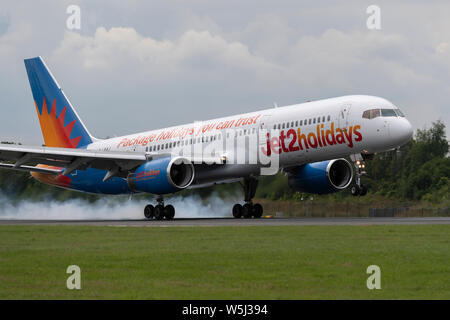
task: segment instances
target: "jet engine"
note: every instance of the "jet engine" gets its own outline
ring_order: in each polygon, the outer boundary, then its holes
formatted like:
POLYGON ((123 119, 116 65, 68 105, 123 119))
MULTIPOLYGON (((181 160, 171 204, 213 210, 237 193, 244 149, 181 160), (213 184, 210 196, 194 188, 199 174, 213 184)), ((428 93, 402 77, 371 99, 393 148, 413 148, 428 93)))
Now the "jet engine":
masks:
POLYGON ((288 183, 291 188, 297 191, 308 193, 322 194, 331 193, 343 190, 351 184, 353 177, 353 169, 350 163, 344 159, 336 159, 325 161, 312 163, 293 168, 288 171, 288 183))
POLYGON ((180 157, 173 158, 169 157, 165 157, 163 158, 157 158, 143 164, 136 169, 135 172, 129 174, 127 178, 127 183, 131 189, 137 192, 145 192, 159 195, 177 192, 188 187, 192 182, 194 178, 194 165, 187 159, 180 157))

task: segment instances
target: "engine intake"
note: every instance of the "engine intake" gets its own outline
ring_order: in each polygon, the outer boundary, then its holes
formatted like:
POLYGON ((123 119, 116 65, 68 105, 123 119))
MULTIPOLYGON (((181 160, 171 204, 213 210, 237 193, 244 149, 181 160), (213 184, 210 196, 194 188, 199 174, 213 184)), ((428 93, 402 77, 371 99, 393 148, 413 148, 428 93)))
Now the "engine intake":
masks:
POLYGON ((172 158, 167 157, 152 160, 139 166, 134 173, 130 173, 127 178, 127 183, 132 190, 139 192, 145 192, 155 194, 164 194, 176 192, 186 188, 191 184, 194 178, 194 166, 189 160, 181 157, 172 158))
POLYGON ((351 184, 353 177, 353 170, 351 165, 346 159, 336 159, 332 160, 312 163, 301 166, 289 171, 288 176, 288 183, 290 187, 297 191, 309 193, 323 194, 335 192, 345 189, 351 184))

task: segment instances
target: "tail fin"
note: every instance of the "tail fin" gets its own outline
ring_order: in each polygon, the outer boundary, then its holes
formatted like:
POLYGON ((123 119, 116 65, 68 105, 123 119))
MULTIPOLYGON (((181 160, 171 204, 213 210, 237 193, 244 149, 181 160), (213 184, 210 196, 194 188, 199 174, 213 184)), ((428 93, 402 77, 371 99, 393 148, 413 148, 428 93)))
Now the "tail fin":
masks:
POLYGON ((94 138, 91 136, 50 71, 41 57, 34 57, 36 58, 26 59, 24 61, 37 111, 44 140, 46 146, 52 147, 75 148, 81 148, 93 142, 94 138))

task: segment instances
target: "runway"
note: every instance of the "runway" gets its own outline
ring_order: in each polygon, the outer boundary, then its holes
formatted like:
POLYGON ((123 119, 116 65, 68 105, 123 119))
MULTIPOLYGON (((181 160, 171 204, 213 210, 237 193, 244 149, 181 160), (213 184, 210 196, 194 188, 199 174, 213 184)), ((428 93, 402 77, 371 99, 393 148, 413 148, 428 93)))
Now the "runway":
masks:
POLYGON ((155 220, 0 220, 0 225, 65 225, 131 227, 193 227, 198 226, 207 227, 230 226, 290 226, 333 225, 352 225, 356 226, 369 225, 401 225, 434 224, 450 224, 450 217, 427 217, 423 218, 419 217, 397 217, 357 218, 307 218, 272 218, 250 219, 216 218, 190 219, 176 219, 169 221, 163 220, 159 221, 155 220))

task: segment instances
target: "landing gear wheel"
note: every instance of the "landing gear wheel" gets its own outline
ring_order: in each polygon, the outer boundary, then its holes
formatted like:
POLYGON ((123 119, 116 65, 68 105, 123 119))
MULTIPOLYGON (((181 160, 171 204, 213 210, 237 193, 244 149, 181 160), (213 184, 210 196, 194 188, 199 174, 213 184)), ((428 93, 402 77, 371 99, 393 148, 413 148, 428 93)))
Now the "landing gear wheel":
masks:
POLYGON ((164 206, 162 205, 157 205, 155 208, 154 212, 154 216, 156 220, 162 220, 164 217, 164 206))
POLYGON ((145 218, 149 219, 153 219, 154 217, 154 211, 155 209, 153 205, 147 205, 144 210, 144 214, 145 218))
POLYGON ((253 214, 255 218, 261 218, 263 214, 263 208, 261 204, 257 203, 255 205, 254 203, 253 210, 253 214))
POLYGON ((242 216, 242 212, 243 210, 242 205, 238 204, 236 204, 233 206, 232 213, 234 218, 241 218, 242 216))
POLYGON ((368 193, 366 192, 368 191, 366 186, 365 185, 361 185, 360 187, 360 191, 359 192, 360 196, 364 196, 368 193))
POLYGON ((253 208, 252 204, 248 203, 246 204, 244 204, 242 208, 242 214, 244 218, 248 219, 252 217, 253 215, 253 208))
POLYGON ((367 187, 362 184, 361 183, 361 178, 362 176, 367 174, 365 171, 365 160, 367 159, 371 159, 371 155, 359 154, 354 154, 356 155, 351 155, 350 157, 354 163, 355 169, 355 183, 356 184, 351 187, 351 194, 354 196, 362 196, 366 195, 368 190, 367 187))
POLYGON ((351 194, 354 196, 358 196, 360 193, 360 188, 356 185, 355 185, 351 187, 351 194))
POLYGON ((172 205, 168 205, 164 207, 164 215, 167 220, 172 220, 174 218, 175 214, 175 209, 172 205))

